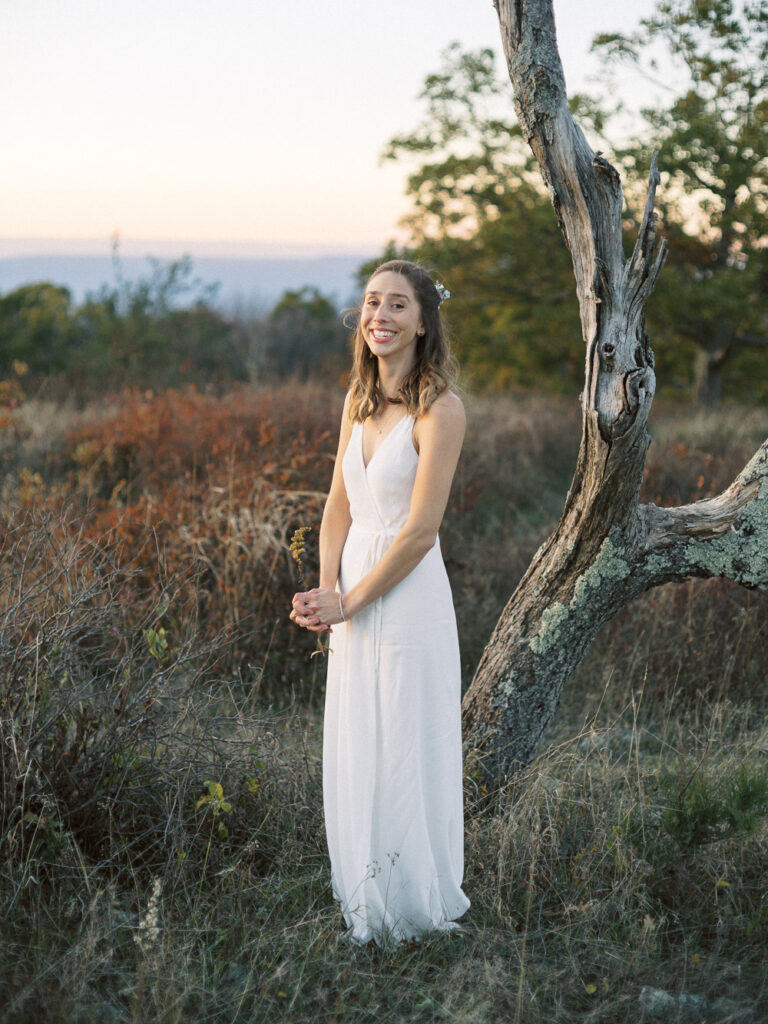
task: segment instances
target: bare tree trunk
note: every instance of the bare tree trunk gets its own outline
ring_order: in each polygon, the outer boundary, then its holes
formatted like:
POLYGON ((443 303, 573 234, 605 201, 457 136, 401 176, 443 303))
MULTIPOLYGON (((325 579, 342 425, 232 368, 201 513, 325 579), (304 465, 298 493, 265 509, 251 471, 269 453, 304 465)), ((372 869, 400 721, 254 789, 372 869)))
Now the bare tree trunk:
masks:
POLYGON ((722 398, 722 375, 724 366, 737 347, 768 347, 768 337, 745 333, 730 335, 725 324, 721 323, 716 325, 712 338, 705 344, 698 342, 694 366, 694 390, 698 403, 708 408, 715 408, 720 405, 722 398))
POLYGON ((698 341, 694 364, 694 388, 697 402, 707 408, 715 408, 720 405, 722 398, 722 378, 723 368, 733 349, 734 339, 730 336, 727 327, 724 323, 716 323, 712 336, 705 342, 698 341))
POLYGON ((464 702, 465 740, 480 757, 489 777, 500 780, 532 757, 541 734, 555 712, 563 685, 577 666, 601 625, 632 598, 656 585, 693 576, 724 576, 754 588, 768 584, 768 441, 731 486, 717 498, 676 509, 637 505, 649 439, 645 426, 655 390, 653 355, 645 326, 645 305, 663 264, 667 244, 657 237, 653 207, 658 177, 655 159, 651 171, 648 197, 634 252, 625 260, 621 233, 622 187, 616 170, 590 148, 568 111, 565 84, 557 48, 551 0, 495 0, 522 132, 537 158, 573 261, 586 354, 582 439, 573 481, 557 529, 539 550, 497 624, 464 702))

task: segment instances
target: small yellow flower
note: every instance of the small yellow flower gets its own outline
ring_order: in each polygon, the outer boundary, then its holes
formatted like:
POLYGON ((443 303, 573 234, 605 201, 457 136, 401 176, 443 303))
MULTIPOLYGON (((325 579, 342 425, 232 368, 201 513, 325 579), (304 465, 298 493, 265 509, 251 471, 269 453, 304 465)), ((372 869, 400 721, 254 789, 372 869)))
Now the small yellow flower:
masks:
POLYGON ((306 583, 302 559, 306 552, 304 541, 305 536, 312 530, 312 526, 303 526, 296 529, 291 539, 290 546, 291 553, 298 566, 299 580, 302 587, 306 587, 306 583))

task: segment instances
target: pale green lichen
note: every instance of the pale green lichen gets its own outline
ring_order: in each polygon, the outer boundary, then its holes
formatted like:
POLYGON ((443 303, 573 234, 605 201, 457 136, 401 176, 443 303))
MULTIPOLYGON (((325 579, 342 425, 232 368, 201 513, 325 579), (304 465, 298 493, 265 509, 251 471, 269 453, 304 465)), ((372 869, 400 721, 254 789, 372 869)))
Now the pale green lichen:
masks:
POLYGON ((589 590, 598 589, 607 581, 625 579, 629 574, 631 569, 625 557, 621 554, 622 548, 612 540, 612 534, 618 534, 618 529, 614 527, 603 543, 593 565, 577 580, 571 605, 576 601, 584 601, 589 599, 589 590))
POLYGON ((768 584, 768 475, 762 479, 757 494, 742 512, 738 528, 706 541, 691 539, 687 542, 686 553, 689 563, 705 570, 707 575, 730 578, 743 585, 765 589, 768 584))
POLYGON ((546 609, 542 615, 538 634, 530 640, 531 648, 535 654, 543 654, 551 647, 559 642, 559 631, 561 624, 569 618, 568 608, 561 603, 556 602, 546 609))
MULTIPOLYGON (((758 453, 742 473, 743 483, 751 483, 761 474, 759 491, 742 510, 735 526, 720 536, 708 538, 690 538, 684 542, 684 553, 679 562, 680 548, 673 565, 664 553, 649 555, 641 571, 644 578, 667 574, 672 569, 683 575, 704 569, 704 575, 728 577, 748 587, 768 587, 768 480, 765 449, 758 453)), ((577 580, 569 603, 555 602, 542 613, 538 634, 529 640, 530 651, 538 658, 548 655, 535 669, 537 678, 540 672, 551 679, 553 672, 566 671, 573 661, 573 647, 587 644, 606 615, 606 601, 610 603, 615 585, 630 576, 634 568, 626 555, 620 530, 615 526, 604 541, 593 564, 577 580), (606 592, 602 601, 601 590, 606 592)))
POLYGON ((537 635, 530 640, 530 648, 535 655, 541 655, 555 648, 562 649, 565 629, 572 630, 581 626, 588 632, 590 620, 594 618, 593 596, 607 583, 623 580, 631 573, 631 567, 618 543, 619 531, 615 526, 604 541, 592 566, 580 576, 575 586, 573 595, 567 606, 560 602, 555 602, 543 612, 537 635))
MULTIPOLYGON (((742 585, 764 588, 768 585, 768 480, 766 453, 760 450, 736 480, 743 487, 753 487, 759 481, 756 493, 752 494, 736 515, 734 521, 717 535, 707 534, 702 530, 699 536, 686 537, 681 533, 677 541, 664 551, 648 556, 644 564, 644 573, 651 578, 662 577, 681 579, 691 575, 729 578, 742 585)), ((674 534, 668 539, 675 541, 674 534)))
POLYGON ((645 566, 647 573, 652 577, 656 575, 661 575, 669 570, 669 562, 667 558, 661 555, 653 554, 646 559, 645 566))

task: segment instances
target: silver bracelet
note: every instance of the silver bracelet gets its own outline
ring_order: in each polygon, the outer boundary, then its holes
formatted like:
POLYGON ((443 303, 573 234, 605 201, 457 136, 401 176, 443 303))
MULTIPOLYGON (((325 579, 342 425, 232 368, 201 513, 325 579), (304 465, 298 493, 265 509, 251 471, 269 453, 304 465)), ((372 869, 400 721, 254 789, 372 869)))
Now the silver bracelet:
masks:
POLYGON ((341 617, 342 622, 345 622, 346 620, 344 613, 343 605, 342 600, 342 595, 343 594, 339 593, 339 609, 341 617))

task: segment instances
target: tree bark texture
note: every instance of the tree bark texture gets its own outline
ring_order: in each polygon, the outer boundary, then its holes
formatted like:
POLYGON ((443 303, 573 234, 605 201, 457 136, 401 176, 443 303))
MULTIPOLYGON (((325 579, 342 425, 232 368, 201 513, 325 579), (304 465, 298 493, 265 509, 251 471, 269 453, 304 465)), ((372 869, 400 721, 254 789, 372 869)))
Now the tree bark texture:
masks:
POLYGON ((719 497, 672 510, 638 504, 646 452, 650 441, 646 425, 655 389, 654 361, 645 323, 645 306, 665 260, 666 242, 657 236, 654 197, 659 178, 655 158, 651 168, 647 201, 634 250, 627 260, 622 247, 622 190, 618 172, 598 153, 593 152, 568 110, 564 78, 557 48, 551 0, 495 0, 520 126, 538 161, 573 262, 586 355, 582 437, 575 473, 559 524, 534 557, 492 634, 463 705, 465 741, 490 779, 499 782, 533 757, 538 741, 555 712, 564 683, 578 665, 600 627, 631 599, 659 584, 695 576, 722 576, 754 588, 768 585, 768 445, 766 441, 734 483, 719 497))

